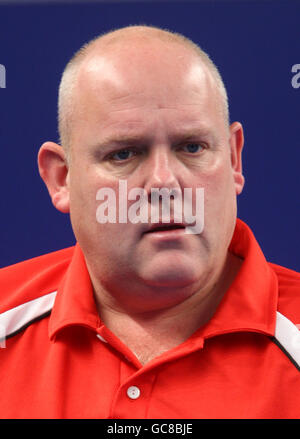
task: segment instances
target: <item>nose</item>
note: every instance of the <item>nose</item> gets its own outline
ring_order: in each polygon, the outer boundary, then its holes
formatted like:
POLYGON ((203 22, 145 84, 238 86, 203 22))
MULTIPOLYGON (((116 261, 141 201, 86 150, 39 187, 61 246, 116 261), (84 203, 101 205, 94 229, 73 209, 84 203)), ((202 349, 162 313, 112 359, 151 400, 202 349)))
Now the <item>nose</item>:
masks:
POLYGON ((169 147, 162 145, 157 145, 157 147, 153 147, 145 164, 147 169, 143 169, 145 181, 144 188, 150 197, 152 187, 158 189, 163 188, 180 190, 180 184, 179 180, 180 172, 180 165, 175 155, 169 147))

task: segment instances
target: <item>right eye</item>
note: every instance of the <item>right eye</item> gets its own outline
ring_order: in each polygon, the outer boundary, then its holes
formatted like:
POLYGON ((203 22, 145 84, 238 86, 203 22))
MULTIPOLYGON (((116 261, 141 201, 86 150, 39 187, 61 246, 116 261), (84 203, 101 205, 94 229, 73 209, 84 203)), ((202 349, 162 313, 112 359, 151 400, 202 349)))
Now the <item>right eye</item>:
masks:
POLYGON ((124 161, 129 159, 133 157, 136 153, 133 151, 129 149, 123 149, 111 154, 110 154, 109 158, 112 160, 117 161, 124 161))

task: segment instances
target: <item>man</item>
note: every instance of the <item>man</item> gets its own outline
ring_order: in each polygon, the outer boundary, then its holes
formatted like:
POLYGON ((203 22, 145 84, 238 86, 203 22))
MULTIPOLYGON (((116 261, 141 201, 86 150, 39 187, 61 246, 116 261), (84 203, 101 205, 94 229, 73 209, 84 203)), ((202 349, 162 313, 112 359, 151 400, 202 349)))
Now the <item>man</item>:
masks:
MULTIPOLYGON (((296 324, 300 323, 299 274, 284 268, 267 263, 250 229, 237 218, 236 197, 243 189, 242 161, 243 131, 240 122, 229 124, 226 92, 216 67, 200 49, 182 36, 152 27, 133 26, 115 31, 96 39, 80 50, 69 63, 62 78, 59 97, 59 123, 61 145, 48 141, 41 146, 38 159, 40 174, 47 186, 54 206, 62 212, 69 213, 77 242, 75 247, 49 254, 3 269, 1 275, 1 326, 5 339, 5 348, 1 349, 1 416, 7 418, 281 418, 298 417, 300 398, 300 338, 296 324), (171 199, 172 216, 167 224, 160 215, 158 221, 129 221, 127 216, 110 221, 98 215, 102 188, 115 195, 115 212, 124 211, 124 201, 119 190, 121 182, 128 191, 142 189, 149 207, 153 205, 154 189, 168 189, 177 195, 171 199), (184 215, 182 222, 175 221, 175 200, 189 188, 195 196, 199 188, 203 189, 203 210, 204 226, 200 233, 189 233, 191 224, 184 215)), ((136 200, 128 197, 128 212, 136 200)))

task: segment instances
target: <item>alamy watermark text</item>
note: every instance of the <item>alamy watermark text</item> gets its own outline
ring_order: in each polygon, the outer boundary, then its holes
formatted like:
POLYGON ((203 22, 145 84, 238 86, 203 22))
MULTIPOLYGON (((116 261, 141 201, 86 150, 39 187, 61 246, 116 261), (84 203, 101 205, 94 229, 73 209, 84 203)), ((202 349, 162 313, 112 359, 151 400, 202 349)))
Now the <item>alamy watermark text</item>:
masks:
POLYGON ((300 86, 300 64, 294 64, 291 69, 292 73, 296 73, 292 78, 291 83, 293 88, 299 88, 300 86))
POLYGON ((6 69, 4 65, 0 64, 0 88, 6 88, 6 69))
POLYGON ((117 194, 113 188, 105 187, 98 190, 96 196, 96 200, 103 202, 97 207, 96 214, 96 219, 99 224, 112 223, 154 223, 177 224, 184 224, 186 233, 191 234, 198 234, 202 233, 204 226, 204 188, 196 188, 193 195, 193 188, 185 188, 182 190, 178 188, 152 188, 149 194, 144 188, 134 187, 128 192, 126 180, 119 180, 119 185, 117 194))

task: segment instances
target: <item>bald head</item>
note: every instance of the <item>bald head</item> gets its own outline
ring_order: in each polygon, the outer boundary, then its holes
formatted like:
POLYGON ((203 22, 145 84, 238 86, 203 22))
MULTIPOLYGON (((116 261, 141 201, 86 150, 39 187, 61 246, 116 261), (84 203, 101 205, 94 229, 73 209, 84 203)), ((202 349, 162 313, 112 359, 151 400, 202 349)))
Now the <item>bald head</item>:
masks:
MULTIPOLYGON (((190 40, 182 35, 150 26, 131 26, 113 31, 97 37, 82 47, 71 59, 64 70, 59 89, 58 115, 60 142, 68 154, 70 148, 74 118, 78 116, 78 108, 81 104, 78 99, 80 86, 84 84, 88 77, 92 78, 92 74, 101 75, 104 81, 120 81, 122 68, 125 72, 131 68, 138 78, 143 74, 143 68, 151 75, 151 66, 155 63, 161 65, 160 75, 168 75, 167 70, 173 71, 172 66, 180 70, 190 68, 189 75, 199 75, 199 81, 204 72, 209 76, 218 97, 218 109, 223 115, 225 124, 229 125, 228 100, 226 90, 218 70, 206 53, 190 40), (192 59, 194 64, 190 66, 192 59)), ((157 75, 157 70, 153 69, 153 75, 157 75)), ((154 78, 159 82, 161 77, 154 78)), ((147 83, 143 84, 147 89, 147 83)))

